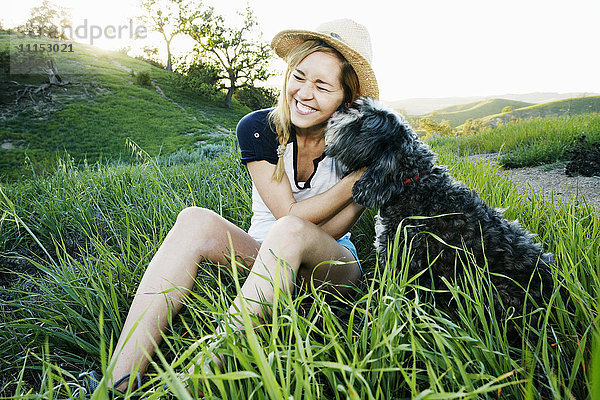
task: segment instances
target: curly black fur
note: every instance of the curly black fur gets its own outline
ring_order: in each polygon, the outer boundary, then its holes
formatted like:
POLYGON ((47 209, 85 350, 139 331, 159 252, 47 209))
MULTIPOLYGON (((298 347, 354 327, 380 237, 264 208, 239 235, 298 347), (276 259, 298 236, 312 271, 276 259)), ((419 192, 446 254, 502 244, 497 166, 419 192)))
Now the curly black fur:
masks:
MULTIPOLYGON (((539 244, 532 240, 532 235, 523 230, 517 222, 509 222, 496 210, 487 205, 475 192, 451 177, 446 168, 435 164, 435 154, 418 137, 410 126, 400 115, 371 99, 361 98, 349 109, 339 111, 330 119, 326 133, 326 154, 338 161, 344 174, 366 167, 366 171, 353 187, 353 197, 356 202, 367 207, 379 207, 376 223, 376 238, 375 245, 381 265, 388 261, 388 245, 393 242, 398 229, 413 251, 409 265, 409 275, 413 276, 430 267, 419 279, 419 284, 440 289, 446 289, 442 277, 453 283, 462 272, 462 268, 472 265, 466 258, 473 260, 481 267, 486 266, 498 296, 494 301, 497 316, 505 316, 510 306, 516 315, 522 315, 527 289, 531 299, 541 306, 553 291, 552 269, 553 265, 552 255, 544 252, 539 244), (412 182, 403 182, 416 177, 412 182), (409 218, 416 216, 427 218, 409 218)), ((450 298, 436 293, 436 299, 443 303, 450 298)), ((514 331, 509 335, 519 335, 514 331)))

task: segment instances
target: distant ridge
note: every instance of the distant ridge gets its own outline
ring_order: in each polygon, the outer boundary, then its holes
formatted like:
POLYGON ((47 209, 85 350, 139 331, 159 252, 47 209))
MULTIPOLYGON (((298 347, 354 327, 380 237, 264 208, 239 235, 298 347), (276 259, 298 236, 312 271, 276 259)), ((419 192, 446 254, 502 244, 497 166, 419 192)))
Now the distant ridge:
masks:
POLYGON ((408 115, 421 115, 430 113, 437 110, 462 104, 479 102, 490 99, 503 99, 537 104, 572 98, 596 96, 600 95, 599 93, 583 92, 562 93, 552 92, 533 92, 535 93, 517 94, 505 94, 485 96, 459 97, 425 98, 413 98, 391 101, 382 101, 387 105, 398 110, 405 110, 408 115))
POLYGON ((490 115, 499 114, 508 107, 512 110, 534 105, 536 104, 521 101, 502 99, 489 99, 476 102, 452 106, 440 109, 428 114, 422 115, 420 117, 430 118, 439 123, 445 120, 449 121, 452 127, 456 127, 465 123, 469 119, 476 119, 486 117, 490 115))
POLYGON ((526 119, 540 117, 544 118, 549 117, 565 115, 572 115, 596 112, 600 112, 600 96, 585 96, 587 97, 572 98, 533 105, 512 110, 508 112, 489 115, 480 119, 484 124, 495 126, 501 121, 505 123, 509 121, 521 118, 526 119))

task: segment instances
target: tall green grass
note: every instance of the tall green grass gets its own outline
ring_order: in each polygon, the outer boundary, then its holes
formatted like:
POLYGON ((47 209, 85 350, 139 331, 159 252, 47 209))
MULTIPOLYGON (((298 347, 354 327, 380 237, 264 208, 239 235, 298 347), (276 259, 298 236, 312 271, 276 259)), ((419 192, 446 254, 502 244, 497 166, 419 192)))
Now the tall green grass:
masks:
MULTIPOLYGON (((373 211, 366 212, 352 231, 368 274, 350 298, 327 298, 317 287, 307 287, 291 298, 276 287, 273 313, 259 322, 244 314, 244 323, 258 326, 240 335, 229 332, 215 341, 215 333, 244 278, 217 266, 203 265, 186 311, 174 317, 141 391, 152 399, 171 394, 178 398, 195 398, 184 386, 185 382, 199 385, 207 398, 247 399, 284 398, 373 399, 540 398, 540 393, 555 398, 590 398, 597 386, 600 361, 591 350, 597 346, 600 278, 600 223, 593 206, 568 201, 546 202, 531 192, 520 196, 511 183, 488 164, 475 170, 470 163, 449 154, 440 154, 440 161, 451 166, 454 175, 482 194, 492 206, 506 208, 506 217, 520 220, 558 258, 557 283, 568 296, 556 296, 548 309, 537 310, 541 323, 535 326, 525 321, 524 332, 533 339, 513 348, 507 343, 503 328, 485 306, 492 292, 484 270, 476 268, 461 281, 447 286, 453 298, 452 313, 435 305, 425 291, 417 290, 405 267, 410 258, 410 246, 403 242, 401 231, 393 250, 400 256, 377 269, 373 247, 373 211), (215 350, 225 358, 224 371, 188 373, 190 365, 215 350)), ((198 158, 192 162, 160 162, 144 155, 145 163, 138 165, 76 167, 64 162, 54 176, 0 187, 0 252, 3 268, 0 310, 0 341, 11 345, 0 347, 2 396, 18 398, 65 398, 77 392, 76 373, 86 369, 110 370, 108 360, 141 275, 181 209, 193 205, 211 208, 246 230, 251 213, 250 179, 239 163, 237 151, 231 146, 214 159, 198 158)), ((100 399, 107 389, 103 387, 97 395, 100 399)))
POLYGON ((532 119, 527 121, 511 122, 496 128, 481 131, 476 134, 454 138, 435 137, 428 140, 431 145, 443 152, 451 151, 463 156, 484 153, 501 153, 500 163, 506 166, 517 167, 533 166, 567 160, 568 156, 567 151, 577 145, 577 138, 584 134, 590 142, 600 142, 600 114, 595 113, 590 114, 532 119))

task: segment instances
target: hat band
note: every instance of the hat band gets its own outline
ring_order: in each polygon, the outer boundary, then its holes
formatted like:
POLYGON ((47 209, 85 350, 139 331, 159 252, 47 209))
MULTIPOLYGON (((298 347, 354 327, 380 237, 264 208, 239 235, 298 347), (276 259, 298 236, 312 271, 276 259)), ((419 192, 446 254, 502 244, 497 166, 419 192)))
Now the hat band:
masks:
POLYGON ((334 32, 330 32, 330 36, 332 36, 332 37, 341 41, 344 42, 341 36, 338 34, 334 32))

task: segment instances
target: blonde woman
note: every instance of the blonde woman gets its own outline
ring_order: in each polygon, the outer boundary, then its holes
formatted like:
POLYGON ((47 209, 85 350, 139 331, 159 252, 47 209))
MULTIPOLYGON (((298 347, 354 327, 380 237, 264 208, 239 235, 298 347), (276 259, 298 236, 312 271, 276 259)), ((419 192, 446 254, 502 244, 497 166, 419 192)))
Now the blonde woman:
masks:
MULTIPOLYGON (((168 322, 167 315, 179 311, 185 291, 171 291, 166 295, 161 293, 176 286, 191 291, 199 265, 203 260, 229 266, 230 240, 237 257, 243 258, 252 269, 230 309, 231 317, 229 323, 242 328, 238 318, 240 307, 246 307, 252 313, 261 315, 261 302, 272 300, 273 282, 263 277, 276 277, 276 269, 284 265, 281 285, 290 293, 296 278, 308 283, 312 279, 343 294, 360 280, 362 272, 355 248, 348 232, 364 210, 352 201, 352 186, 362 173, 357 173, 338 179, 333 161, 324 155, 324 132, 328 119, 341 105, 349 105, 359 96, 378 97, 377 81, 370 65, 371 47, 369 35, 365 27, 350 20, 336 20, 322 25, 314 31, 288 30, 278 33, 272 41, 272 49, 288 63, 280 100, 274 109, 256 111, 243 118, 238 124, 237 135, 241 151, 241 162, 247 166, 252 180, 252 222, 247 233, 211 210, 194 207, 184 209, 147 268, 132 303, 113 357, 114 368, 109 383, 119 390, 126 390, 129 381, 135 387, 151 360, 144 354, 152 355, 168 322), (336 260, 344 263, 321 263, 328 260, 336 260)), ((92 390, 100 377, 93 373, 84 373, 92 390)), ((220 368, 220 359, 215 356, 215 361, 220 368)))

